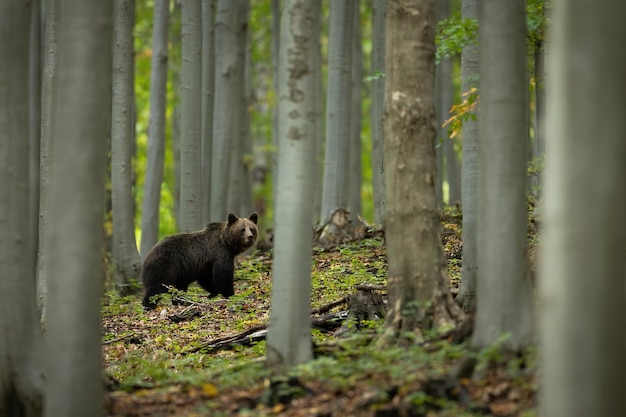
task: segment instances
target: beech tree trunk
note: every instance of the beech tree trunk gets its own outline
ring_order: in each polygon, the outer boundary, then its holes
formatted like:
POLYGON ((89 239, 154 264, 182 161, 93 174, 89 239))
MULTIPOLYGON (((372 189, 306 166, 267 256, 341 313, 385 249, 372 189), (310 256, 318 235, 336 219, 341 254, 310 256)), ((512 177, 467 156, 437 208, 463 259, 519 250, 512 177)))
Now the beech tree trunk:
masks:
MULTIPOLYGON (((479 138, 478 123, 471 119, 463 122, 463 127, 461 180, 462 208, 463 212, 462 227, 462 239, 463 243, 461 277, 461 285, 456 300, 465 312, 475 310, 476 300, 476 285, 478 270, 477 247, 478 190, 479 160, 479 138)), ((474 44, 469 44, 463 47, 461 59, 462 87, 462 93, 466 93, 472 88, 477 88, 479 65, 478 45, 474 44)), ((462 0, 462 18, 467 19, 478 19, 478 0, 462 0)))
POLYGON ((363 67, 362 37, 360 23, 360 0, 353 0, 355 5, 353 33, 352 81, 351 118, 349 162, 348 171, 349 178, 348 193, 348 209, 352 214, 353 221, 357 221, 357 215, 362 215, 361 192, 362 174, 361 151, 362 105, 363 67))
POLYGON ((439 214, 435 191, 435 140, 436 136, 434 106, 435 42, 435 0, 392 0, 387 4, 386 75, 384 150, 386 172, 386 239, 388 263, 389 312, 386 321, 385 339, 400 337, 402 331, 415 332, 419 341, 424 330, 452 325, 463 315, 450 295, 440 236, 439 214))
POLYGON ((626 408, 626 399, 623 388, 626 384, 626 363, 622 359, 626 346, 626 329, 621 321, 626 315, 624 299, 626 221, 620 211, 626 204, 626 126, 624 122, 626 83, 626 58, 614 48, 626 41, 626 27, 622 21, 626 11, 626 3, 603 0, 594 2, 573 0, 555 3, 552 23, 553 44, 548 61, 549 70, 546 155, 548 159, 545 174, 545 230, 542 250, 539 285, 541 305, 541 345, 542 357, 540 414, 547 417, 621 416, 626 408))
POLYGON ((166 92, 168 57, 168 38, 169 0, 155 0, 154 8, 152 48, 150 83, 150 119, 148 129, 148 139, 147 162, 144 184, 144 192, 142 204, 141 237, 140 251, 143 260, 146 256, 150 249, 158 242, 159 234, 159 213, 162 179, 163 181, 165 142, 166 112, 166 92))
POLYGON ((182 45, 181 90, 181 162, 180 225, 182 231, 199 230, 202 226, 202 168, 201 147, 202 125, 202 98, 201 94, 202 84, 202 21, 201 4, 200 0, 188 0, 181 3, 182 8, 181 35, 182 45))
POLYGON ((61 0, 59 14, 63 20, 59 28, 59 62, 58 93, 54 108, 53 154, 50 195, 50 263, 46 358, 47 362, 45 404, 45 416, 57 416, 78 417, 103 415, 103 398, 100 308, 104 277, 102 268, 104 199, 108 131, 111 125, 112 19, 112 3, 95 0, 67 1, 61 0))
POLYGON ((385 185, 383 158, 383 113, 385 94, 385 27, 387 0, 374 0, 372 6, 372 37, 371 70, 373 78, 371 88, 372 97, 371 118, 372 146, 372 183, 374 203, 374 222, 380 225, 384 224, 385 199, 384 201, 385 185))
POLYGON ((205 225, 210 222, 210 195, 213 130, 214 94, 215 64, 214 48, 215 46, 214 37, 216 0, 202 0, 202 112, 201 116, 202 120, 201 156, 202 174, 202 189, 201 193, 202 207, 202 224, 205 225))
POLYGON ((477 305, 472 345, 478 349, 493 345, 503 333, 511 335, 504 341, 504 346, 514 351, 522 350, 533 341, 533 304, 527 252, 526 165, 527 126, 526 121, 526 46, 525 5, 524 0, 512 0, 505 2, 497 0, 482 0, 480 11, 480 91, 481 105, 479 120, 481 132, 479 157, 480 161, 477 243, 480 274, 477 283, 477 295, 480 301, 477 305))
POLYGON ((276 372, 285 372, 289 367, 312 360, 312 352, 310 314, 312 229, 310 223, 313 213, 313 204, 315 149, 315 125, 318 120, 315 116, 315 76, 313 70, 316 61, 310 51, 315 45, 319 32, 313 22, 318 20, 321 13, 320 2, 297 0, 285 0, 282 16, 279 69, 279 140, 278 159, 280 175, 278 179, 276 214, 277 221, 274 237, 274 250, 272 308, 267 340, 267 365, 276 372))
POLYGON ((30 210, 29 153, 29 99, 28 88, 29 24, 31 16, 30 1, 9 1, 0 3, 0 35, 3 40, 0 44, 0 78, 2 82, 0 86, 0 174, 0 284, 0 374, 0 416, 39 416, 41 412, 43 381, 41 371, 41 347, 43 343, 36 306, 34 255, 31 245, 32 240, 30 210))
POLYGON ((339 209, 347 210, 349 194, 348 189, 349 185, 350 137, 352 108, 350 104, 352 99, 351 91, 354 24, 354 13, 356 13, 356 3, 352 1, 332 1, 330 5, 330 17, 328 59, 328 74, 326 120, 326 143, 324 163, 324 174, 322 208, 320 218, 323 223, 328 222, 335 211, 339 209))
POLYGON ((111 182, 113 225, 113 259, 115 267, 115 283, 121 294, 131 294, 137 289, 133 285, 139 277, 141 266, 141 259, 136 245, 134 219, 134 198, 132 190, 132 145, 135 127, 133 114, 134 62, 134 41, 133 32, 135 13, 135 0, 114 0, 113 74, 112 87, 111 164, 111 182))

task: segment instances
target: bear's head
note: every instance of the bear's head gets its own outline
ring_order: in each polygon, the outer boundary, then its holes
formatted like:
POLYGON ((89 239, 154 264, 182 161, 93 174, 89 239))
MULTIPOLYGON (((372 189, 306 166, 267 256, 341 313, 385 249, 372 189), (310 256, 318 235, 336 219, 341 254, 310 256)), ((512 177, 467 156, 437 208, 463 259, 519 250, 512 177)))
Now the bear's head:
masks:
POLYGON ((255 243, 258 233, 257 223, 258 219, 258 215, 255 211, 247 218, 238 218, 234 213, 229 213, 225 231, 228 242, 232 249, 239 253, 243 252, 249 248, 255 243))

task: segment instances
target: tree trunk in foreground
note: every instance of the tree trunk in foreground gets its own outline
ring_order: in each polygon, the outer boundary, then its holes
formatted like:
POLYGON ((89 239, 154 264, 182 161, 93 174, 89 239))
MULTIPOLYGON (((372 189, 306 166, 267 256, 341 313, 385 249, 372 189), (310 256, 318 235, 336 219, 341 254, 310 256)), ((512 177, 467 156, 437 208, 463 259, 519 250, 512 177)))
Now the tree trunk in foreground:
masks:
POLYGON ((479 152, 481 169, 479 177, 478 224, 478 263, 480 270, 477 282, 477 295, 478 299, 472 345, 478 348, 484 348, 496 342, 504 333, 510 335, 503 345, 515 351, 530 345, 533 338, 533 304, 527 252, 526 165, 527 126, 526 121, 526 72, 525 15, 524 0, 512 0, 505 2, 497 0, 482 0, 480 12, 480 83, 481 107, 479 118, 481 133, 479 152))
POLYGON ((0 36, 3 41, 0 46, 0 117, 0 206, 0 335, 0 416, 39 416, 41 412, 43 382, 40 358, 42 339, 36 305, 34 255, 31 246, 31 233, 29 173, 28 47, 29 39, 30 3, 25 1, 8 1, 0 3, 0 36))
POLYGON ((540 414, 547 417, 609 417, 623 415, 626 405, 626 362, 622 359, 626 349, 624 287, 626 272, 624 253, 626 246, 626 220, 620 211, 626 206, 626 125, 624 121, 626 85, 626 58, 614 48, 626 41, 626 26, 622 23, 626 11, 626 3, 605 0, 593 2, 571 0, 555 4, 552 33, 554 42, 549 59, 548 109, 546 155, 550 163, 546 165, 545 222, 542 263, 540 270, 542 373, 540 414))
POLYGON ((278 162, 281 175, 278 179, 276 217, 281 222, 276 222, 273 273, 272 309, 267 344, 267 365, 275 371, 284 372, 288 367, 312 360, 312 351, 310 313, 312 228, 310 223, 313 213, 313 204, 315 149, 315 90, 315 76, 313 72, 314 56, 308 52, 316 45, 315 14, 321 14, 320 3, 300 0, 286 0, 283 13, 280 45, 279 74, 279 139, 278 162))
POLYGON ((384 201, 385 185, 383 159, 383 115, 385 91, 385 25, 387 0, 374 0, 372 6, 372 40, 371 63, 371 74, 372 78, 371 91, 372 100, 371 109, 372 160, 372 184, 374 204, 374 222, 380 225, 384 224, 385 200, 384 201))
POLYGON ((63 416, 70 417, 103 416, 103 398, 100 313, 103 279, 102 269, 104 197, 108 133, 111 123, 112 21, 112 3, 95 0, 65 1, 61 0, 59 14, 63 19, 59 29, 59 71, 57 99, 55 105, 53 159, 51 170, 50 209, 50 264, 47 329, 45 415, 49 417, 63 416))
POLYGON ((450 295, 441 244, 439 216, 435 191, 435 139, 436 135, 434 107, 435 35, 435 0, 394 0, 388 2, 387 15, 385 122, 384 164, 386 168, 386 236, 388 263, 389 311, 386 324, 386 337, 391 338, 398 337, 402 331, 415 332, 419 341, 422 337, 422 331, 445 326, 453 326, 462 314, 450 295))

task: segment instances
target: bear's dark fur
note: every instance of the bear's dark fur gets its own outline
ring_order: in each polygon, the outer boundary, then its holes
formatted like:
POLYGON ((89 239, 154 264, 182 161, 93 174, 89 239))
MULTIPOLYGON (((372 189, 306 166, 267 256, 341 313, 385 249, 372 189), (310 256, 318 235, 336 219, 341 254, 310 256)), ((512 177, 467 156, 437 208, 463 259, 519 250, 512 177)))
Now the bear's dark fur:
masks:
POLYGON ((179 290, 186 291, 189 285, 195 281, 213 297, 220 294, 227 298, 234 294, 234 257, 251 247, 257 238, 258 231, 257 227, 258 213, 253 213, 247 218, 239 218, 230 212, 227 222, 209 224, 203 230, 176 234, 166 237, 160 241, 150 250, 143 264, 142 279, 144 290, 143 306, 150 310, 156 307, 157 301, 150 297, 167 292, 166 286, 172 286, 179 290))

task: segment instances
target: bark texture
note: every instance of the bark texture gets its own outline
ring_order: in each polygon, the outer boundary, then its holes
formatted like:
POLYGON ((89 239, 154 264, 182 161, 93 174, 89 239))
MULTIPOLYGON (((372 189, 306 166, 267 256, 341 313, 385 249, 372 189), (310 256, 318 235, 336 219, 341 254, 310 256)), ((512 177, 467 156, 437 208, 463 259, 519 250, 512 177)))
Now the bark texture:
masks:
POLYGON ((372 102, 371 113, 372 147, 372 183, 374 203, 374 220, 376 224, 384 224, 385 215, 385 207, 384 192, 385 187, 383 158, 383 114, 385 94, 385 79, 383 75, 385 71, 385 27, 387 0, 374 0, 372 6, 373 19, 372 28, 371 72, 374 78, 371 85, 372 102))
POLYGON ((321 12, 320 2, 313 2, 306 0, 286 0, 283 10, 279 67, 279 143, 278 156, 279 170, 282 174, 278 179, 276 214, 277 221, 274 237, 274 249, 272 309, 267 344, 267 362, 269 367, 278 372, 284 372, 290 367, 312 359, 311 326, 310 322, 311 260, 312 229, 310 223, 312 217, 314 181, 313 172, 315 159, 315 92, 314 57, 309 52, 314 46, 319 35, 314 24, 321 12))
POLYGON ((167 46, 168 38, 169 0, 155 0, 154 11, 153 33, 150 82, 150 118, 148 130, 148 152, 142 206, 141 242, 140 247, 142 260, 146 257, 149 250, 157 243, 159 235, 159 213, 161 186, 163 178, 165 143, 166 109, 166 92, 168 57, 168 50, 167 46))
POLYGON ((138 279, 141 268, 141 259, 136 245, 134 219, 134 197, 132 189, 132 143, 134 135, 133 93, 134 83, 134 38, 132 32, 134 26, 135 8, 135 0, 114 0, 113 74, 112 83, 111 169, 111 182, 113 233, 113 259, 115 266, 115 283, 120 294, 129 294, 135 291, 133 284, 138 279))
POLYGON ((439 218, 435 189, 435 140, 436 134, 434 109, 435 3, 431 0, 393 0, 387 4, 386 74, 384 150, 386 173, 386 237, 388 264, 389 311, 386 324, 388 337, 395 337, 402 331, 416 332, 419 340, 422 330, 451 325, 460 317, 461 312, 449 293, 441 245, 439 218))

